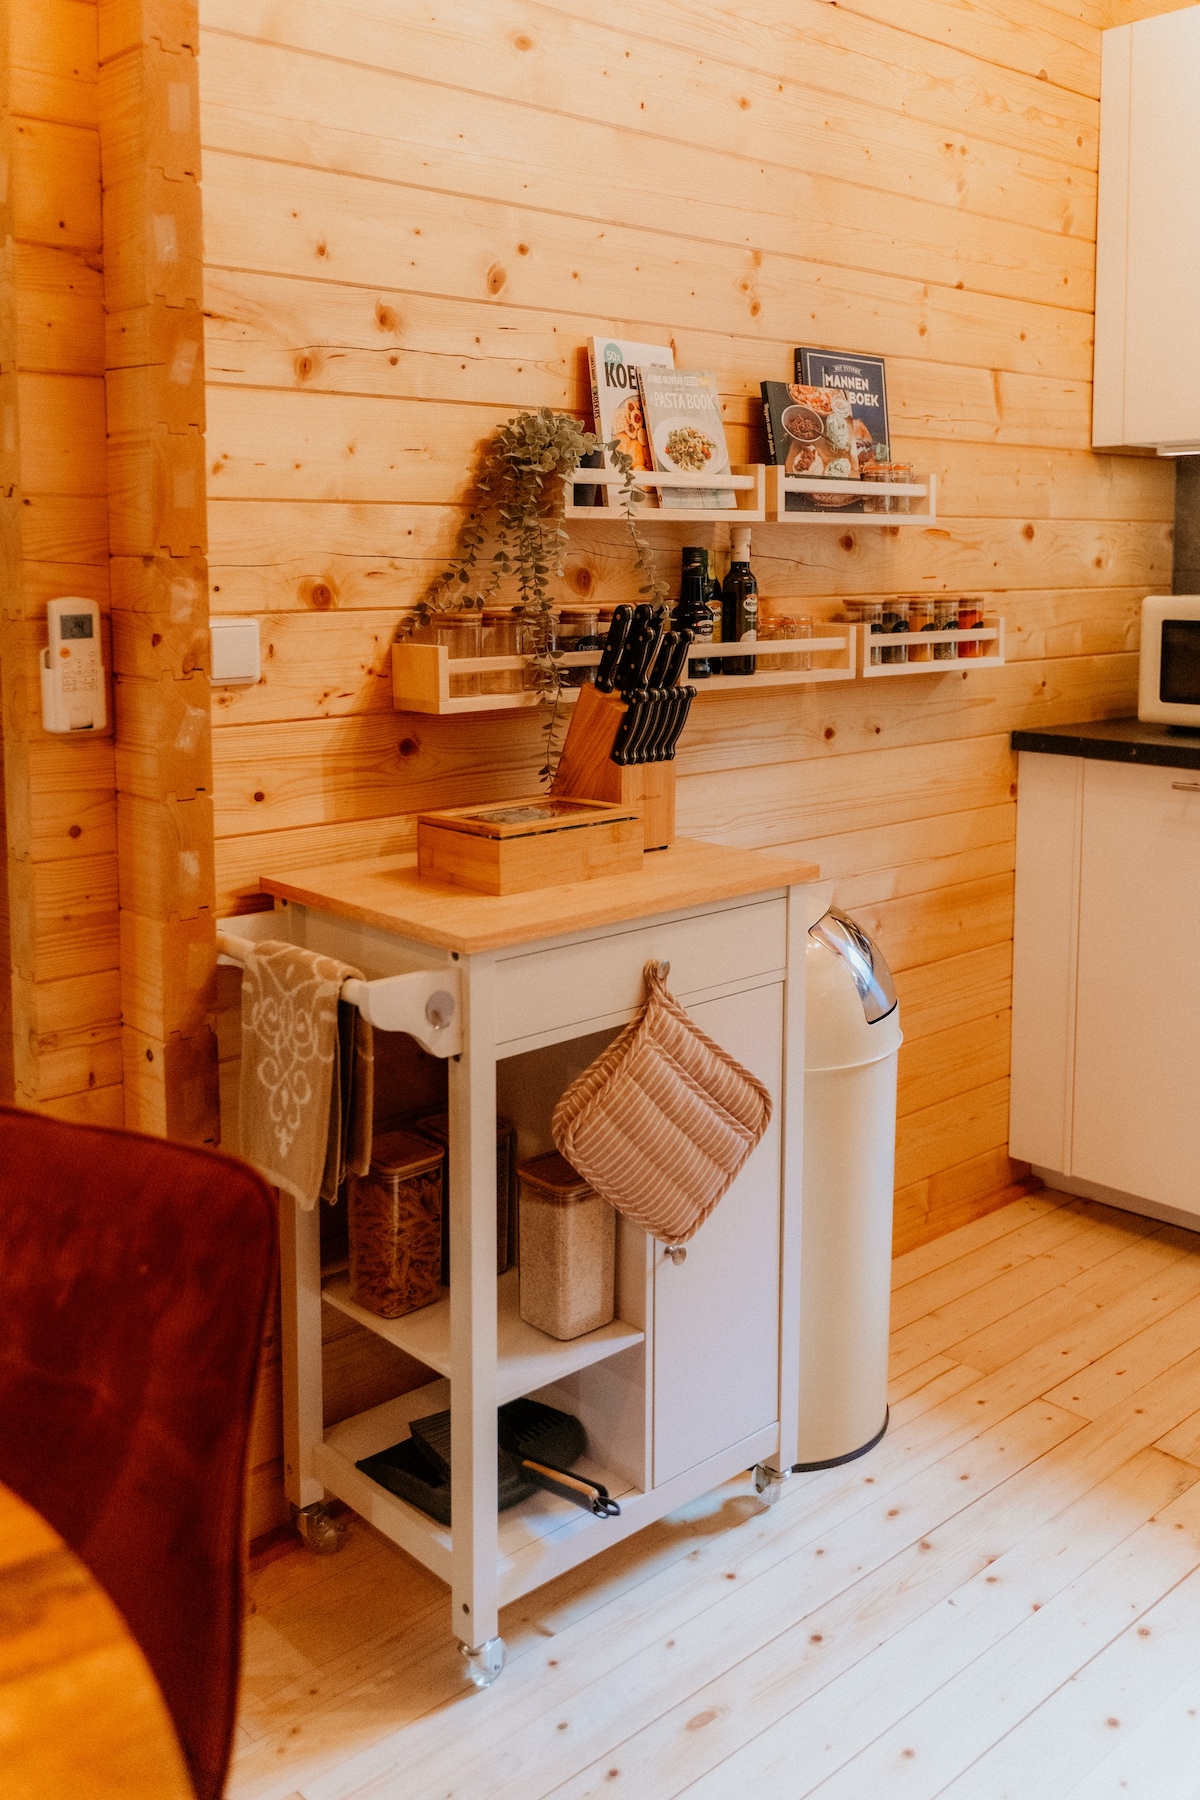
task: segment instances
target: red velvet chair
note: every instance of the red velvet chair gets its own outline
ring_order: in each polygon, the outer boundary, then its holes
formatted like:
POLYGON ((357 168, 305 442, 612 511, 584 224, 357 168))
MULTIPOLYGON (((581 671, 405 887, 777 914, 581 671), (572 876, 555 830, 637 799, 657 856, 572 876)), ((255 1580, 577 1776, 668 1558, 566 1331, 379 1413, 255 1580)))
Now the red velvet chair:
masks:
POLYGON ((217 1800, 224 1786, 235 1723, 244 1602, 242 1536, 245 1464, 260 1345, 276 1261, 276 1222, 272 1193, 250 1169, 223 1156, 118 1131, 70 1125, 0 1106, 0 1479, 38 1510, 75 1551, 118 1606, 157 1678, 175 1726, 198 1800, 217 1800))

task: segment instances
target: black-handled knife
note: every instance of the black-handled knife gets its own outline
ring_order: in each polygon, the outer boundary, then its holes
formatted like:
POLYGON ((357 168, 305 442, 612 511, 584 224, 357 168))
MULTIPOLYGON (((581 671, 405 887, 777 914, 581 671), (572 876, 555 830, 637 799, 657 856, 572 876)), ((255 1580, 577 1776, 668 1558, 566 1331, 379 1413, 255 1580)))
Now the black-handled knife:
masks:
POLYGON ((641 684, 645 665, 652 653, 651 647, 655 641, 655 631, 651 609, 647 605, 635 608, 630 626, 612 676, 615 689, 626 695, 641 684))
POLYGON ((655 715, 656 692, 651 685, 650 671, 658 659, 663 630, 662 618, 652 613, 639 648, 631 660, 634 685, 624 690, 629 709, 613 751, 613 760, 623 764, 635 763, 644 760, 642 749, 655 715))
POLYGON ((667 629, 662 635, 648 679, 647 685, 653 689, 662 688, 667 685, 667 672, 677 643, 678 635, 675 631, 667 629))
POLYGON ((629 699, 610 753, 610 760, 619 765, 624 766, 632 760, 628 752, 633 733, 640 723, 644 703, 637 699, 629 699))
POLYGON ((695 641, 695 633, 688 629, 676 634, 676 641, 672 648, 672 654, 665 673, 664 685, 672 688, 677 685, 682 675, 687 659, 689 647, 695 641))
POLYGON ((665 760, 673 760, 678 742, 688 718, 691 705, 698 691, 694 684, 676 688, 677 701, 665 747, 665 760))
POLYGON ((650 706, 642 729, 635 736, 630 748, 632 760, 643 764, 662 760, 662 750, 673 705, 674 696, 671 669, 677 662, 680 648, 678 632, 669 632, 664 636, 650 678, 650 706))
POLYGON ((596 672, 594 684, 598 692, 609 693, 615 687, 614 675, 631 627, 634 610, 628 606, 618 606, 614 611, 602 651, 601 660, 596 672))
POLYGON ((640 756, 643 761, 662 761, 670 759, 670 747, 682 703, 678 683, 687 660, 688 650, 694 639, 694 633, 690 630, 672 634, 672 642, 662 670, 661 703, 652 730, 640 744, 640 756))
POLYGON ((642 627, 638 650, 632 660, 633 679, 625 691, 641 697, 641 693, 649 687, 649 672, 656 659, 663 631, 661 621, 651 616, 642 627))

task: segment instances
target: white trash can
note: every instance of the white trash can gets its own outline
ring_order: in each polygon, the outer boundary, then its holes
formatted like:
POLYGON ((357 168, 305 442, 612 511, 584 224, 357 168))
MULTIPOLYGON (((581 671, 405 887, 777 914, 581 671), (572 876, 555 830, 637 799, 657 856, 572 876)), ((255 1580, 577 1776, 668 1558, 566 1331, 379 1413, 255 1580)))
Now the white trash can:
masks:
POLYGON ((806 960, 807 994, 800 1338, 798 1470, 828 1467, 864 1454, 882 1437, 887 1425, 887 1387, 898 1051, 902 1041, 896 992, 889 969, 877 947, 853 920, 833 907, 809 929, 806 960))

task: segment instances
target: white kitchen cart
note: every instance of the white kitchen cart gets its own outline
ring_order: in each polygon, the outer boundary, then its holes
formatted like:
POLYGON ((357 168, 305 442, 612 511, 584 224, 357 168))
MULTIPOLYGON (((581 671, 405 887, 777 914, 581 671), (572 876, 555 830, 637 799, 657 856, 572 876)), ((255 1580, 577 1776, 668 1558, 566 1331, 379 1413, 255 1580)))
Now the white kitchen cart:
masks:
POLYGON ((686 840, 647 857, 640 873, 497 899, 418 881, 413 858, 370 861, 261 881, 276 911, 229 922, 340 957, 365 973, 345 991, 379 1028, 409 1031, 427 1050, 449 1059, 451 1288, 440 1302, 392 1322, 354 1306, 342 1276, 322 1281, 318 1212, 281 1206, 286 1489, 296 1507, 314 1508, 336 1495, 451 1586, 454 1629, 478 1685, 488 1685, 504 1665, 498 1608, 752 1465, 795 1462, 806 930, 828 901, 811 866, 771 855, 686 840), (687 1248, 661 1245, 619 1220, 616 1321, 575 1341, 558 1342, 519 1320, 516 1270, 497 1280, 495 1262, 496 1110, 514 1119, 521 1159, 550 1147, 549 1116, 562 1090, 639 1007, 647 961, 670 962, 670 987, 698 1023, 767 1082, 775 1103, 771 1126, 728 1195, 687 1248), (588 1431, 589 1456, 578 1468, 607 1483, 621 1516, 599 1520, 544 1492, 497 1515, 496 1406, 528 1393, 578 1414, 588 1431), (438 1379, 325 1431, 322 1418, 321 1307, 332 1304, 422 1361, 438 1379), (453 1530, 446 1529, 369 1479, 355 1464, 407 1436, 409 1420, 445 1408, 452 1400, 453 1530))

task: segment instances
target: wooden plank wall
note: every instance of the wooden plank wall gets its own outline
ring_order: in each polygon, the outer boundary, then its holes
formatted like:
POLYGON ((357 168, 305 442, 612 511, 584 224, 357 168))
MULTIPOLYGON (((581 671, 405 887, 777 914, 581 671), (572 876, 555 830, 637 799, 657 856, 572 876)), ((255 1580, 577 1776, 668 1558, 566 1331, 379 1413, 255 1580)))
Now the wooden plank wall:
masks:
POLYGON ((107 416, 114 639, 123 1029, 127 1123, 140 1129, 187 1141, 215 1143, 219 1137, 213 889, 205 484, 202 230, 196 0, 101 0, 101 144, 104 187, 107 416))
MULTIPOLYGON (((218 909, 249 903, 257 870, 408 844, 413 809, 530 788, 538 734, 531 719, 419 720, 390 710, 386 650, 397 620, 446 553, 475 444, 517 406, 588 407, 579 347, 593 330, 675 340, 677 364, 717 368, 734 458, 762 458, 757 381, 786 375, 796 341, 875 349, 887 355, 896 449, 940 478, 944 516, 928 531, 757 527, 756 562, 763 595, 821 615, 854 594, 981 591, 1009 622, 1009 667, 767 696, 705 694, 681 749, 682 828, 735 844, 801 846, 838 879, 838 895, 879 938, 900 979, 905 1027, 896 1207, 901 1247, 963 1221, 1013 1178, 1006 1135, 1015 766, 1005 736, 1013 725, 1122 713, 1133 705, 1137 602, 1171 575, 1172 468, 1148 458, 1092 456, 1088 445, 1101 7, 1031 0, 911 0, 901 13, 883 0, 755 0, 749 5, 602 0, 583 10, 535 0, 497 0, 433 12, 398 0, 201 0, 212 610, 261 616, 265 678, 213 696, 218 909)), ((566 595, 628 598, 631 562, 617 527, 573 527, 566 595)), ((660 524, 653 535, 665 551, 696 532, 660 524)))
POLYGON ((5 796, 5 870, 10 926, 3 932, 6 994, 1 1009, 0 1094, 65 1118, 120 1124, 123 1119, 117 897, 115 776, 112 732, 85 742, 51 738, 41 728, 37 657, 45 641, 45 602, 62 593, 95 599, 104 611, 104 654, 109 661, 101 183, 98 120, 97 6, 90 0, 3 0, 0 10, 0 69, 3 81, 3 256, 0 343, 3 598, 0 625, 5 796))

